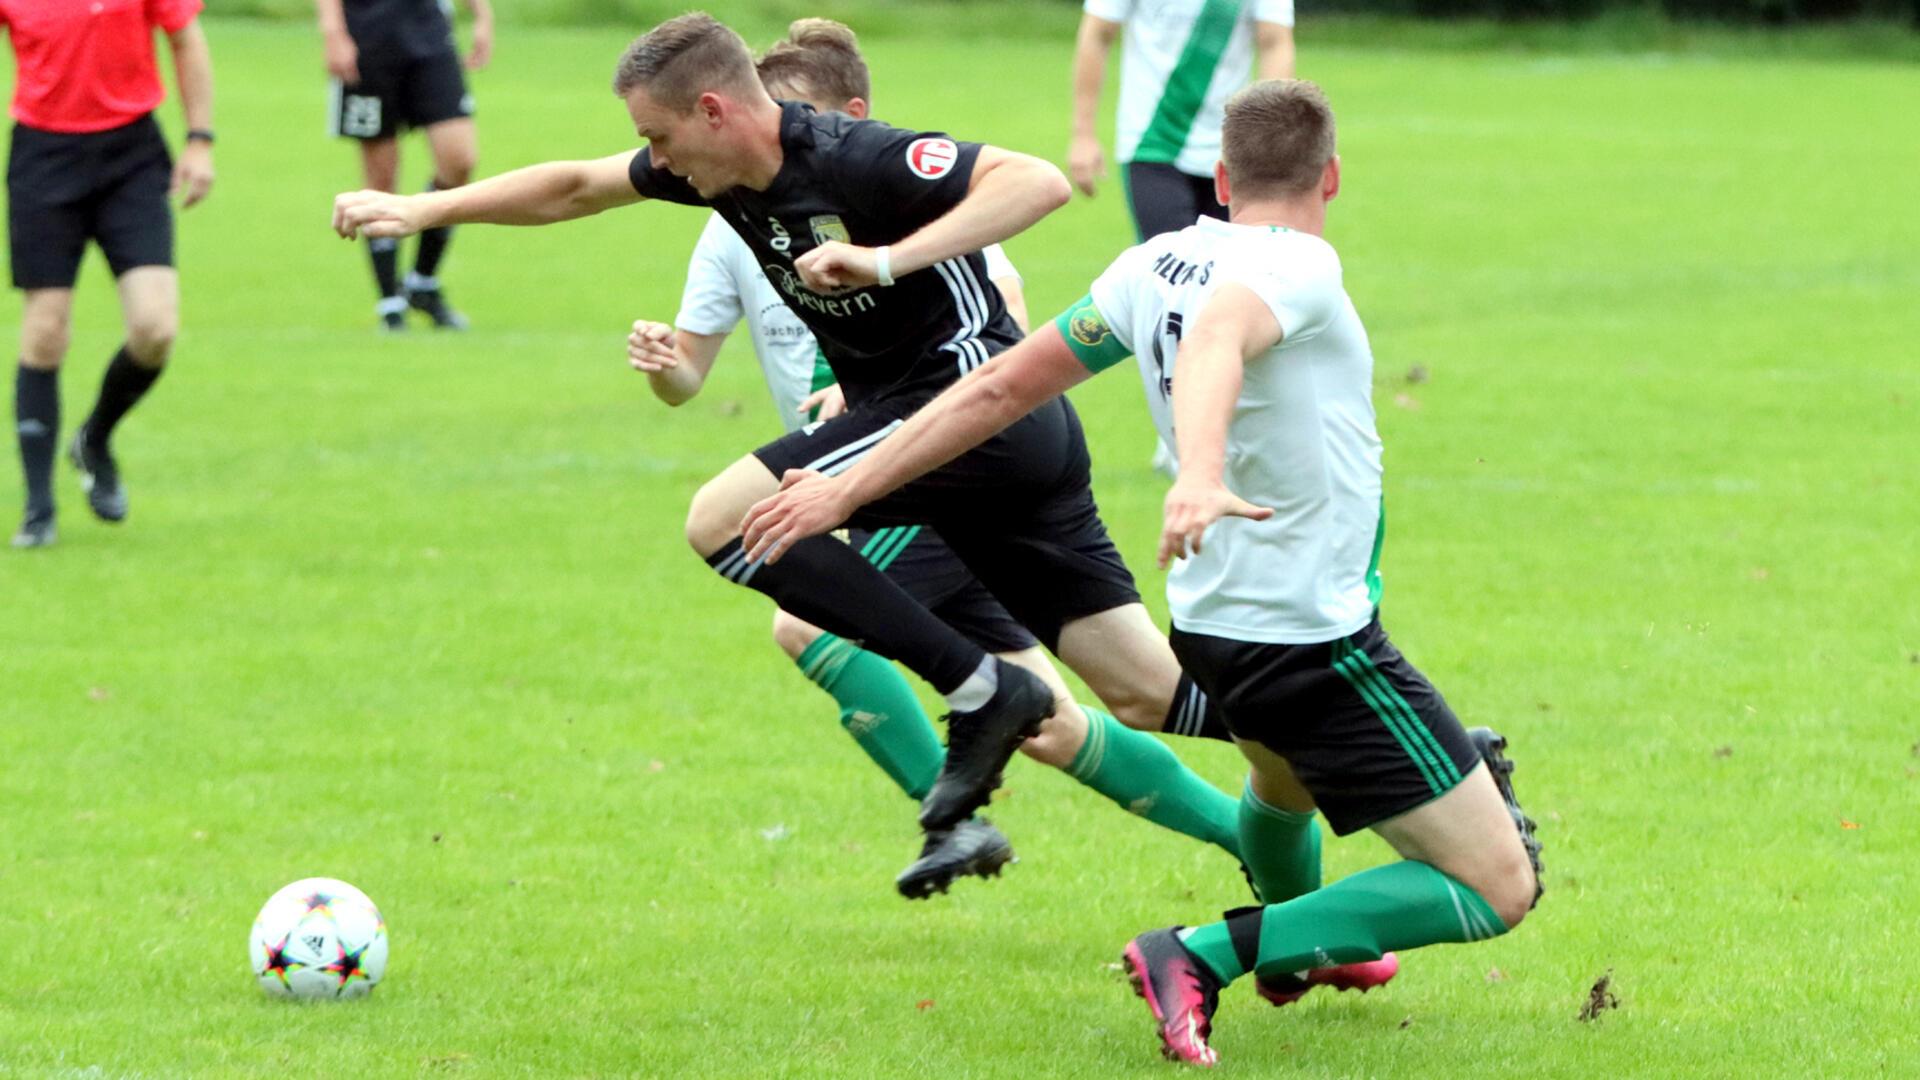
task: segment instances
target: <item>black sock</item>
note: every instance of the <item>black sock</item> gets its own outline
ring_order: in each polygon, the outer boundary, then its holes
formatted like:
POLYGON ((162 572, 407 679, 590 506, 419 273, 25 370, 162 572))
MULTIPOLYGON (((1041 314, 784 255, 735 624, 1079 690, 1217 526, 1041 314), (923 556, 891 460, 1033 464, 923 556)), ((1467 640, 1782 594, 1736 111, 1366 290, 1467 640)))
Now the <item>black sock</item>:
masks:
POLYGON ((1189 675, 1182 672, 1171 707, 1163 724, 1162 731, 1172 734, 1231 742, 1232 736, 1219 709, 1189 675))
POLYGON ((86 440, 92 448, 105 448, 113 431, 121 420, 148 391, 160 376, 164 368, 147 368, 137 364, 123 346, 114 356, 103 378, 98 401, 86 421, 86 440))
POLYGON ((944 695, 958 688, 987 658, 983 650, 929 612, 848 545, 830 537, 813 537, 792 545, 777 564, 747 563, 740 538, 733 539, 706 560, 727 579, 768 595, 787 612, 883 656, 903 663, 944 695))
MULTIPOLYGON (((424 230, 420 233, 413 273, 421 278, 434 279, 451 237, 452 226, 443 226, 424 230)), ((437 182, 429 185, 428 191, 441 190, 437 182)))
POLYGON ((398 272, 398 241, 389 237, 377 237, 368 239, 368 248, 379 294, 382 299, 398 298, 400 291, 398 272))
POLYGON ((27 493, 26 505, 29 516, 52 512, 54 505, 52 491, 52 474, 59 436, 60 404, 57 370, 40 370, 21 365, 16 370, 15 399, 16 428, 27 493))

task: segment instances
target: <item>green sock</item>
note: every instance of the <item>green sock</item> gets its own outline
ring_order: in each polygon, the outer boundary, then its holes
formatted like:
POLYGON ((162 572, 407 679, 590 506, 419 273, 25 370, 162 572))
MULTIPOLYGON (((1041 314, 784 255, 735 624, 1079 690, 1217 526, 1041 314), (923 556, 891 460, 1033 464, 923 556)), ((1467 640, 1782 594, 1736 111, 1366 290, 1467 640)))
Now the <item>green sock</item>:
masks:
POLYGON ((1274 905, 1318 889, 1321 884, 1321 834, 1312 811, 1298 813, 1271 806, 1254 793, 1249 782, 1238 806, 1238 824, 1241 856, 1261 902, 1274 905))
POLYGON ((917 800, 925 796, 942 768, 946 752, 916 695, 892 663, 834 635, 822 634, 796 661, 805 675, 833 697, 841 707, 840 722, 867 754, 906 794, 917 800))
POLYGON ((1377 959, 1386 952, 1433 944, 1480 941, 1506 933, 1506 925, 1475 891, 1428 864, 1410 860, 1366 870, 1292 900, 1187 931, 1182 941, 1225 983, 1253 970, 1273 976, 1377 959))
POLYGON ((1238 811, 1233 800, 1188 769, 1169 748, 1152 735, 1130 729, 1106 712, 1082 705, 1089 721, 1087 740, 1065 771, 1128 810, 1167 828, 1213 844, 1240 858, 1238 811))

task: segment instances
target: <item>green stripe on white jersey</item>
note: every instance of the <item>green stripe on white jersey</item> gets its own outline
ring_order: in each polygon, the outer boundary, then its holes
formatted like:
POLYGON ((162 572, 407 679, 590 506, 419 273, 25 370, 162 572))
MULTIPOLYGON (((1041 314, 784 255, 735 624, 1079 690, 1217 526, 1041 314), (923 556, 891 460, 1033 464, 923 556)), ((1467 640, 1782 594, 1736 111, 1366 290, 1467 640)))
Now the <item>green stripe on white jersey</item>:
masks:
POLYGON ((1116 156, 1120 162, 1168 162, 1190 175, 1207 176, 1220 154, 1220 129, 1225 101, 1254 77, 1254 26, 1257 21, 1292 26, 1293 0, 1084 0, 1087 13, 1125 26, 1117 123, 1116 156))

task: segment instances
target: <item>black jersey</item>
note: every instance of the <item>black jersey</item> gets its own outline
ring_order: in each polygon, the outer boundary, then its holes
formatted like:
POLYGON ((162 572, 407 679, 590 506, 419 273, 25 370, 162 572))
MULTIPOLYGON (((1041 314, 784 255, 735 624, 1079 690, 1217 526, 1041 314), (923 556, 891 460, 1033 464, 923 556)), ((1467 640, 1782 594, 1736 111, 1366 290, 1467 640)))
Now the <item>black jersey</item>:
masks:
POLYGON ((451 4, 444 0, 343 0, 343 9, 348 31, 360 52, 376 57, 423 58, 453 48, 451 4))
POLYGON ((746 242, 781 296, 813 333, 850 402, 924 400, 1021 338, 977 252, 899 277, 894 285, 829 295, 807 289, 794 267, 794 260, 828 240, 873 247, 896 243, 949 211, 965 197, 980 146, 933 133, 912 132, 838 113, 820 114, 805 105, 783 102, 780 137, 785 162, 766 192, 737 188, 705 200, 684 180, 654 166, 645 148, 633 160, 630 177, 639 195, 686 204, 711 205, 746 242))

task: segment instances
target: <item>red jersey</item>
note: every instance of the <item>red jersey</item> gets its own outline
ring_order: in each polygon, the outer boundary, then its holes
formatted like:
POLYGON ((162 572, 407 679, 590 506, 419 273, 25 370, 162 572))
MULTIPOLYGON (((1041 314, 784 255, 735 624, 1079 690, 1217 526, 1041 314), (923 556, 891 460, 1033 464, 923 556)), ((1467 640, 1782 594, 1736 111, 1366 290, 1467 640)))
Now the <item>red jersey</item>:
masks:
POLYGON ((95 132, 123 126, 153 111, 165 97, 154 54, 153 31, 156 27, 171 33, 186 27, 202 8, 202 0, 0 0, 0 25, 7 26, 18 67, 11 113, 14 119, 32 128, 65 133, 95 132))

